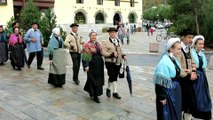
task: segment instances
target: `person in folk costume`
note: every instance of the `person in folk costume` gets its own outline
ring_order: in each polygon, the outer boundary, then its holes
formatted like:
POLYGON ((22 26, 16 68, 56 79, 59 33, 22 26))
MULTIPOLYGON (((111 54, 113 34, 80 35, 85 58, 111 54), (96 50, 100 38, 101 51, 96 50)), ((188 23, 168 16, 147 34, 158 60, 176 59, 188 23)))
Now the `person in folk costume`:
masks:
POLYGON ((203 51, 204 47, 204 40, 205 40, 203 36, 202 35, 198 35, 194 37, 192 41, 192 55, 196 64, 197 70, 196 68, 196 72, 198 76, 198 77, 194 82, 193 87, 195 95, 196 105, 196 111, 195 109, 192 115, 193 115, 193 117, 206 120, 210 120, 212 118, 211 115, 211 110, 212 106, 210 93, 207 79, 206 74, 207 61, 205 55, 203 51))
POLYGON ((191 120, 192 118, 191 114, 195 108, 195 97, 194 93, 193 86, 194 81, 193 80, 197 79, 197 75, 195 71, 196 70, 196 66, 192 55, 191 52, 191 46, 192 40, 195 34, 191 30, 187 29, 180 33, 181 39, 181 53, 178 57, 179 60, 181 64, 181 68, 184 69, 188 69, 188 71, 182 71, 181 74, 181 82, 180 80, 182 95, 182 103, 183 119, 186 120, 191 120))
POLYGON ((62 38, 60 36, 60 28, 54 28, 52 31, 52 36, 51 34, 50 39, 48 45, 49 58, 50 64, 49 72, 48 83, 54 85, 56 87, 61 87, 65 84, 66 80, 66 63, 64 58, 66 57, 65 54, 66 56, 65 52, 67 52, 63 49, 64 47, 64 42, 62 38))
POLYGON ((5 63, 8 59, 8 51, 7 40, 6 31, 5 33, 4 29, 2 25, 0 25, 0 65, 4 65, 4 61, 5 63))
POLYGON ((159 62, 155 70, 154 76, 153 79, 155 86, 156 100, 157 120, 181 120, 182 112, 181 108, 182 106, 181 91, 181 87, 179 83, 180 78, 180 74, 182 70, 179 62, 177 58, 177 57, 181 52, 181 48, 180 39, 178 38, 172 38, 168 40, 166 47, 166 49, 159 62))
POLYGON ((65 40, 64 45, 69 48, 70 53, 73 63, 73 80, 77 86, 80 82, 78 78, 80 67, 81 58, 81 54, 82 44, 84 43, 81 38, 78 34, 78 29, 79 25, 75 23, 74 23, 70 25, 71 29, 71 30, 70 34, 67 35, 65 40))
POLYGON ((34 22, 30 25, 32 25, 32 28, 29 29, 25 35, 24 39, 25 39, 27 45, 27 49, 29 53, 29 57, 27 63, 27 67, 30 68, 30 66, 35 56, 36 56, 37 60, 37 69, 40 70, 44 70, 44 68, 42 68, 43 56, 43 50, 42 46, 44 42, 43 41, 43 36, 41 32, 38 28, 38 23, 36 22, 34 22))
POLYGON ((99 96, 103 94, 104 76, 104 62, 102 56, 102 49, 100 44, 97 40, 97 33, 96 31, 92 29, 89 33, 89 37, 90 37, 88 42, 84 44, 82 56, 82 59, 84 71, 88 72, 87 73, 87 79, 86 83, 84 87, 84 90, 88 92, 91 98, 92 96, 93 98, 93 100, 98 103, 100 103, 100 101, 98 97, 99 96))
POLYGON ((125 54, 122 53, 122 48, 118 38, 116 38, 116 34, 117 30, 116 28, 110 27, 107 31, 109 32, 109 36, 108 40, 103 41, 102 46, 102 54, 105 58, 105 63, 107 70, 107 72, 109 77, 108 82, 108 87, 106 91, 106 95, 109 97, 111 97, 111 88, 112 86, 113 97, 117 99, 121 99, 120 95, 118 94, 117 87, 117 80, 119 72, 121 67, 121 63, 122 59, 127 59, 125 54))
POLYGON ((10 56, 11 64, 14 70, 15 69, 17 68, 15 67, 19 68, 17 70, 21 70, 22 66, 23 68, 25 63, 25 58, 24 43, 22 37, 20 33, 20 29, 18 27, 14 27, 16 28, 13 28, 13 34, 10 35, 9 41, 8 45, 9 43, 9 50, 11 51, 10 56))

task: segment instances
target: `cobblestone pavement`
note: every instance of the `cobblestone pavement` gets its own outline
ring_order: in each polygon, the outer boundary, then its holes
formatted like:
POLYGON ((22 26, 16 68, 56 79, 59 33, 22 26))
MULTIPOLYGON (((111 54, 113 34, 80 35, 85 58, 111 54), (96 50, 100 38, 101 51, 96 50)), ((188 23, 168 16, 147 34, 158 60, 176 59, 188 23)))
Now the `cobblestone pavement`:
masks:
MULTIPOLYGON (((67 78, 66 85, 62 88, 55 88, 48 84, 47 83, 49 65, 47 56, 46 58, 45 56, 43 65, 45 69, 43 72, 36 69, 36 61, 35 59, 30 69, 25 67, 22 71, 17 71, 13 70, 8 60, 5 66, 0 66, 0 120, 156 120, 154 87, 152 81, 153 71, 159 57, 159 55, 152 55, 148 54, 148 46, 149 42, 155 42, 155 37, 146 37, 146 33, 136 33, 132 38, 130 46, 124 45, 124 51, 127 52, 129 57, 133 83, 133 95, 130 96, 126 79, 119 79, 118 84, 118 89, 122 99, 118 100, 111 98, 107 98, 105 94, 106 84, 104 87, 104 94, 100 97, 101 103, 99 104, 95 103, 83 89, 86 80, 86 76, 81 67, 79 78, 81 83, 78 87, 71 81, 72 71, 70 66, 67 67, 67 78), (141 57, 147 58, 147 55, 150 59, 144 59, 144 61, 139 61, 140 56, 141 57), (140 62, 147 62, 147 65, 144 65, 140 62)), ((207 75, 209 80, 209 84, 212 94, 213 86, 213 71, 207 69, 207 75)), ((107 74, 104 78, 107 84, 107 74)))

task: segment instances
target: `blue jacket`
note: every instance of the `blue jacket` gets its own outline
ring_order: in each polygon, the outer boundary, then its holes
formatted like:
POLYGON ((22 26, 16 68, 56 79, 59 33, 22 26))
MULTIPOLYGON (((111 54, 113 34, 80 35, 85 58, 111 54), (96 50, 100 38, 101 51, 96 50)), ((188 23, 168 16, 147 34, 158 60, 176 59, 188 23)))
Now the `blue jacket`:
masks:
POLYGON ((27 45, 27 49, 29 53, 33 52, 37 52, 42 50, 43 37, 42 34, 38 28, 36 31, 32 28, 28 30, 24 37, 25 42, 26 40, 27 45), (32 43, 32 38, 35 38, 36 40, 35 44, 33 41, 32 43))

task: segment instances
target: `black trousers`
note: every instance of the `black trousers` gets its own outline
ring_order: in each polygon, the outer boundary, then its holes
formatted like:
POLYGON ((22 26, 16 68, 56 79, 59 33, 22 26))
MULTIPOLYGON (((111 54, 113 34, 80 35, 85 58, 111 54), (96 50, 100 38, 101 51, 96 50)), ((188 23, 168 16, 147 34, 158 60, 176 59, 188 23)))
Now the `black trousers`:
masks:
POLYGON ((77 52, 70 52, 73 63, 73 81, 78 81, 78 77, 80 66, 81 58, 81 54, 77 52))
POLYGON ((116 65, 115 63, 109 62, 105 62, 106 67, 107 69, 107 73, 109 77, 108 81, 109 79, 109 83, 110 82, 118 81, 117 80, 121 65, 116 65))
POLYGON ((41 67, 43 62, 43 48, 41 51, 33 52, 29 54, 29 57, 27 63, 28 65, 32 65, 31 64, 36 54, 37 62, 37 67, 41 67))
POLYGON ((182 111, 184 111, 185 113, 189 113, 191 114, 195 109, 196 111, 196 102, 195 95, 194 91, 193 86, 194 81, 191 81, 190 79, 190 75, 185 76, 187 77, 181 78, 180 85, 181 85, 182 99, 182 111))

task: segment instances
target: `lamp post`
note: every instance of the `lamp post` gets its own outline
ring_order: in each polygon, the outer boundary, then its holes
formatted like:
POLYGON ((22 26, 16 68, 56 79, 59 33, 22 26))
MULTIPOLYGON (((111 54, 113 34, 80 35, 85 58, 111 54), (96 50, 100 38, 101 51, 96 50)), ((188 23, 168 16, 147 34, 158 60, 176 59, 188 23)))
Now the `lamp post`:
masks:
POLYGON ((157 14, 157 23, 159 23, 159 14, 157 14))

